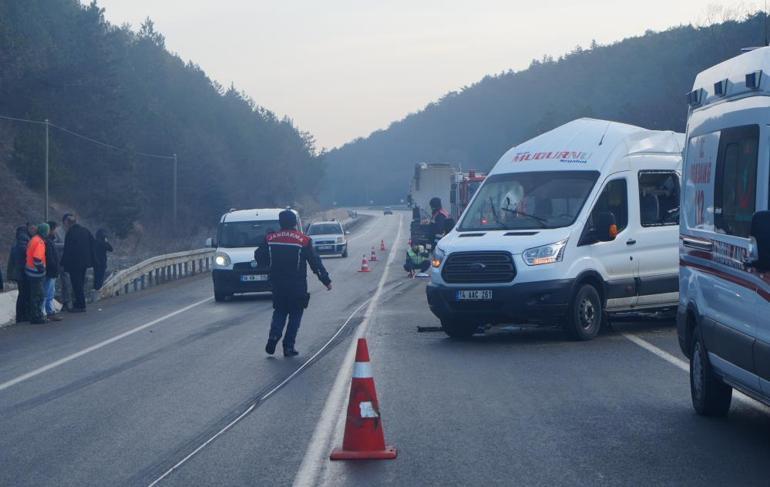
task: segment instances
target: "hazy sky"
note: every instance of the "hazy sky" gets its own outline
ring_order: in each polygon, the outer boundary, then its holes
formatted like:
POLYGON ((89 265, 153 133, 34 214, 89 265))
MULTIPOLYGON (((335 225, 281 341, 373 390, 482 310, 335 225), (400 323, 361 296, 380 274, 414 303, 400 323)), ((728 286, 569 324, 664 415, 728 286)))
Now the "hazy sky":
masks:
POLYGON ((724 8, 749 8, 757 2, 682 0, 342 0, 98 0, 111 23, 129 23, 136 29, 148 15, 166 38, 166 46, 186 60, 197 62, 212 78, 227 86, 232 82, 259 103, 280 115, 289 115, 300 128, 314 134, 320 147, 332 148, 369 133, 422 108, 445 93, 476 82, 485 75, 526 68, 532 59, 548 54, 558 56, 579 45, 588 46, 593 38, 601 44, 681 24, 704 22, 724 8))

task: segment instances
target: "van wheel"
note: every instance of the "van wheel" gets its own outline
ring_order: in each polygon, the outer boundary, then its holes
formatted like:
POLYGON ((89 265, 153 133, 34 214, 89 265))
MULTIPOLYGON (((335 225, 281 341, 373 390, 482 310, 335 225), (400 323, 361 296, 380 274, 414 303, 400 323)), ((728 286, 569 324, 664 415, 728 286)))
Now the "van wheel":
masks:
POLYGON ((568 320, 564 327, 565 331, 570 338, 574 340, 585 341, 593 339, 598 333, 601 327, 604 316, 603 306, 598 292, 594 286, 590 284, 584 284, 578 290, 569 309, 568 320))
POLYGON ((343 258, 347 258, 348 256, 348 251, 347 246, 346 246, 341 256, 343 258))
POLYGON ((708 360, 707 351, 696 329, 692 350, 692 357, 690 361, 690 381, 692 402, 695 410, 699 415, 722 417, 726 416, 730 407, 732 395, 732 388, 723 382, 714 372, 708 360))
POLYGON ((214 294, 215 302, 225 302, 228 296, 226 293, 219 292, 215 290, 214 294))
POLYGON ((450 338, 457 339, 466 339, 471 337, 475 333, 478 326, 471 322, 458 320, 441 320, 442 329, 450 338))

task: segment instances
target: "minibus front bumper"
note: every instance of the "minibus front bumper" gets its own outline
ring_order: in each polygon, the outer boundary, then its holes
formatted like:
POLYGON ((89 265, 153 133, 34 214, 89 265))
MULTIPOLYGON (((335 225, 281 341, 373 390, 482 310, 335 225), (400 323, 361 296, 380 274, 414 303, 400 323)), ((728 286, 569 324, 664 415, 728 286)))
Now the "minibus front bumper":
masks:
POLYGON ((537 282, 519 283, 504 287, 464 286, 449 286, 431 283, 426 288, 427 300, 432 313, 441 320, 457 320, 473 322, 480 324, 521 324, 544 325, 561 325, 566 318, 573 290, 574 280, 566 279, 537 282), (492 290, 492 299, 488 301, 458 301, 457 292, 461 290, 492 290))

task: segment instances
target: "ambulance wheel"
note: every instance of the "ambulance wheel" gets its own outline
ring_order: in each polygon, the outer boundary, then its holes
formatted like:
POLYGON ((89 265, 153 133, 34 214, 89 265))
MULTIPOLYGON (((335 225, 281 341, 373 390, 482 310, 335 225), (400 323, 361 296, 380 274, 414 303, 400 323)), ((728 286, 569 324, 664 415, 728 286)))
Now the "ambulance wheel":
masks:
POLYGON ((690 380, 692 404, 697 413, 704 416, 723 417, 727 415, 730 407, 732 396, 732 388, 723 382, 714 372, 709 361, 706 349, 699 334, 699 330, 695 330, 692 348, 692 357, 690 361, 690 380))
POLYGON ((479 327, 471 322, 459 320, 441 320, 442 329, 450 338, 457 339, 466 339, 471 337, 479 327))
POLYGON ((571 339, 579 341, 587 341, 593 339, 598 333, 601 327, 604 317, 604 313, 601 299, 599 293, 593 285, 589 284, 583 284, 578 290, 573 300, 569 309, 567 322, 564 327, 564 330, 571 339))

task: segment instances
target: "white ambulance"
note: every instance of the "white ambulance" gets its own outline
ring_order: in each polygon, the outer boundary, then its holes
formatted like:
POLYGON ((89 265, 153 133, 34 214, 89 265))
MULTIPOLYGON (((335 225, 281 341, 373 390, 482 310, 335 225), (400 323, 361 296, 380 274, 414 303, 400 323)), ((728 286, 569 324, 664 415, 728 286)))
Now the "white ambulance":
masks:
POLYGON ((761 48, 736 57, 708 69, 698 75, 688 99, 690 107, 684 170, 683 208, 680 245, 680 300, 677 319, 680 347, 690 359, 691 396, 694 407, 699 414, 720 416, 728 413, 733 387, 770 404, 770 211, 770 65, 770 48, 761 48))
POLYGON ((468 337, 484 324, 562 325, 571 338, 585 340, 595 337, 608 313, 676 308, 678 300, 678 237, 680 174, 684 135, 594 119, 580 119, 566 124, 512 148, 501 157, 454 228, 437 245, 427 295, 430 309, 441 321, 444 331, 452 337, 468 337))

